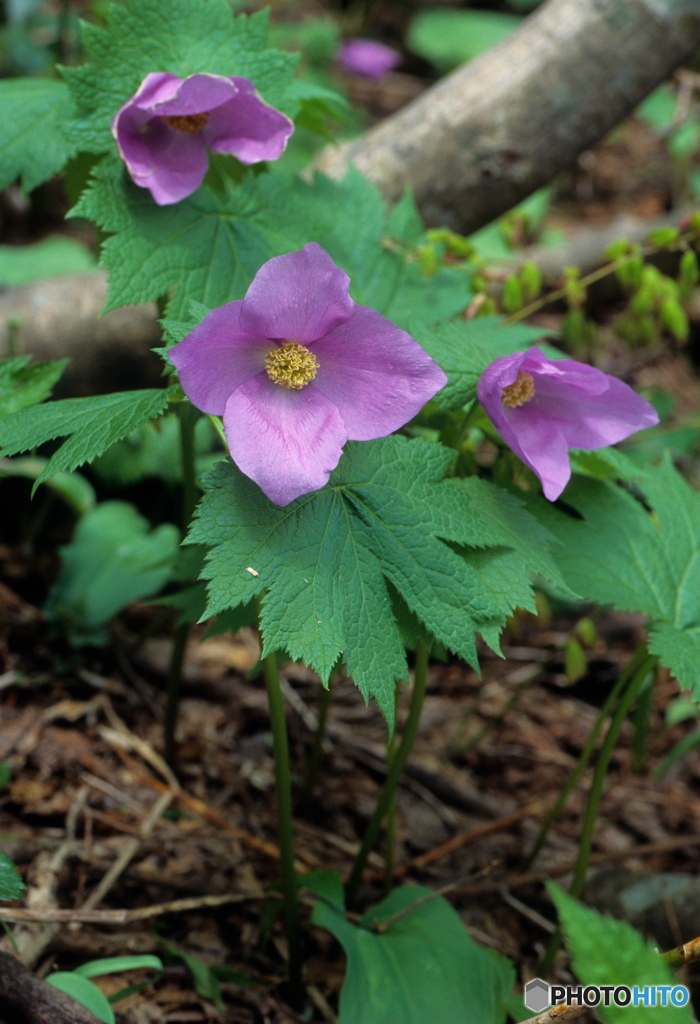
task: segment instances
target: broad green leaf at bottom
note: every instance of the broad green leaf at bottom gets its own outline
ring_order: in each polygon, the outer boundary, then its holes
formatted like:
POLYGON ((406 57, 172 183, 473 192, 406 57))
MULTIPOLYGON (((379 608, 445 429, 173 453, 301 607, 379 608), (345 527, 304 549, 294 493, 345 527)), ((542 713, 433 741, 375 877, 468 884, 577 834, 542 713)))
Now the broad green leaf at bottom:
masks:
POLYGON ((473 941, 456 912, 445 899, 420 886, 406 886, 395 890, 356 925, 347 919, 341 909, 326 902, 317 902, 313 914, 313 923, 330 931, 342 945, 348 957, 347 976, 341 993, 339 1013, 340 1024, 498 1024, 505 1022, 504 1004, 514 983, 514 970, 506 958, 479 946, 473 941), (398 914, 403 914, 384 931, 373 930, 398 914))

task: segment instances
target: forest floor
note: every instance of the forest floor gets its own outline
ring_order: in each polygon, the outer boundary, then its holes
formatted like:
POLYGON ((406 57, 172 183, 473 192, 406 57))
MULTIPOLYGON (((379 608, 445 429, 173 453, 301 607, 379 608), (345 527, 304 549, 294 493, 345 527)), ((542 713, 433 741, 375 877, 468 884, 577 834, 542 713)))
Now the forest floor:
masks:
MULTIPOLYGON (((256 637, 247 631, 189 644, 177 737, 178 777, 162 761, 164 691, 171 640, 152 606, 135 606, 115 626, 108 647, 74 650, 50 634, 40 606, 56 562, 24 543, 0 544, 0 761, 12 774, 0 792, 0 847, 19 867, 28 885, 27 906, 73 910, 78 922, 15 925, 15 939, 40 974, 106 956, 153 951, 168 962, 162 979, 117 1006, 120 1024, 208 1022, 251 1024, 333 1020, 345 964, 340 947, 323 931, 309 927, 306 978, 311 1004, 302 1017, 283 1001, 284 943, 278 921, 265 935, 266 893, 278 877, 273 766, 264 685, 251 671, 259 658, 256 637), (196 992, 192 974, 177 950, 207 966, 232 968, 220 984, 220 1001, 196 992)), ((598 612, 582 676, 572 685, 566 677, 566 652, 578 623, 590 608, 551 610, 543 604, 540 616, 517 615, 503 640, 504 660, 483 649, 481 678, 460 663, 435 661, 417 743, 399 792, 394 879, 445 889, 474 938, 512 958, 523 981, 534 975, 555 925, 542 880, 570 881, 592 769, 585 771, 534 864, 526 861, 544 818, 573 770, 606 694, 644 636, 642 618, 598 612)), ((642 922, 663 949, 695 937, 700 916, 700 747, 656 781, 652 770, 694 724, 666 725, 665 710, 680 695, 676 680, 658 673, 645 743, 628 723, 612 760, 597 824, 585 897, 597 908, 621 914, 621 894, 630 882, 673 872, 686 888, 677 899, 660 889, 642 922)), ((312 672, 292 663, 282 668, 297 792, 295 823, 299 868, 348 871, 381 786, 386 756, 386 727, 375 705, 366 706, 351 681, 339 680, 332 690, 327 736, 313 787, 306 791, 321 686, 312 672)), ((553 219, 559 228, 606 222, 623 211, 652 222, 672 205, 672 170, 660 141, 633 121, 561 179, 553 219)), ((603 366, 642 386, 662 386, 676 397, 680 412, 699 407, 700 383, 687 350, 628 351, 604 327, 612 308, 602 310, 603 366)), ((382 846, 370 859, 361 901, 380 899, 387 879, 382 846)), ((359 81, 353 85, 375 111, 384 113, 396 102, 359 81)), ((382 88, 414 93, 418 87, 395 75, 382 88)), ((124 978, 113 975, 98 982, 107 993, 123 988, 124 978)), ((566 956, 561 953, 553 974, 568 980, 566 956)), ((700 982, 700 968, 689 968, 684 983, 700 982)))

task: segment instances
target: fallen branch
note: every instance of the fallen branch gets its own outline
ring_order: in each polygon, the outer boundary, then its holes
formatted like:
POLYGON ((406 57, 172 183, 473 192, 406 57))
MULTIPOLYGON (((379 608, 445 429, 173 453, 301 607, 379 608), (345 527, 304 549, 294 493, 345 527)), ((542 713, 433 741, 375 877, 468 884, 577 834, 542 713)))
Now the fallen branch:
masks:
POLYGON ((69 996, 43 981, 10 954, 0 951, 0 1019, 8 1024, 99 1024, 98 1018, 69 996))
POLYGON ((352 162, 393 202, 410 186, 428 223, 447 225, 467 235, 500 215, 553 178, 557 172, 572 165, 579 154, 597 142, 636 107, 642 99, 700 46, 700 11, 695 3, 675 0, 549 0, 502 43, 436 84, 407 106, 353 142, 324 150, 316 164, 322 171, 340 179, 352 162))

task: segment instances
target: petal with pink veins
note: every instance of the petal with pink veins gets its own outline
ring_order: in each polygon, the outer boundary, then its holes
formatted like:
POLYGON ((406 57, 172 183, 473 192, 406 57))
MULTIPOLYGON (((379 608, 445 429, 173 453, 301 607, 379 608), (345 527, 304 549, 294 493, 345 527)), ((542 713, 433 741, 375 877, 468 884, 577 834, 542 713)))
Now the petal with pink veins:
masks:
POLYGON ((349 439, 367 440, 386 436, 413 418, 420 410, 447 382, 447 377, 437 364, 410 335, 370 308, 356 305, 351 317, 317 342, 312 349, 320 364, 313 386, 337 406, 347 428, 349 439))
POLYGON ((312 343, 350 318, 355 304, 349 295, 349 277, 317 243, 308 243, 302 250, 272 258, 259 269, 246 293, 241 314, 241 327, 252 335, 274 339, 294 340, 306 344, 312 343))
POLYGON ((169 350, 168 355, 178 372, 184 391, 196 407, 208 414, 222 416, 229 398, 234 390, 264 369, 264 358, 270 347, 269 340, 252 338, 240 330, 239 317, 242 301, 238 300, 214 309, 184 339, 169 350))
POLYGON ((284 506, 302 495, 323 487, 340 459, 347 432, 337 408, 311 385, 299 390, 289 389, 273 384, 263 372, 235 390, 228 400, 224 414, 224 427, 232 458, 242 472, 254 480, 275 504, 284 506))

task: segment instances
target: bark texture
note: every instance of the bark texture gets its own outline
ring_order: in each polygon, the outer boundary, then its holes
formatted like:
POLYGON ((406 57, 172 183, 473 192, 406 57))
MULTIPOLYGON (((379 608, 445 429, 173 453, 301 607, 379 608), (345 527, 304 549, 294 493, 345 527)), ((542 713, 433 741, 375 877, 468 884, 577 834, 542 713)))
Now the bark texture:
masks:
POLYGON ((55 393, 78 395, 129 389, 135 386, 158 386, 161 381, 162 362, 149 348, 161 344, 155 304, 124 307, 101 316, 107 297, 107 278, 103 271, 68 275, 0 292, 0 359, 16 352, 30 354, 38 361, 68 357, 71 361, 55 393))
POLYGON ((0 1024, 84 1024, 99 1024, 98 1018, 80 1004, 62 992, 49 985, 9 954, 0 951, 0 1024))
POLYGON ((350 160, 378 186, 388 201, 396 201, 408 186, 413 189, 424 218, 431 224, 447 225, 468 235, 512 207, 574 162, 576 156, 599 140, 700 46, 700 0, 550 0, 524 21, 522 27, 492 50, 443 79, 416 100, 350 144, 324 150, 316 165, 332 177, 342 177, 350 160))

